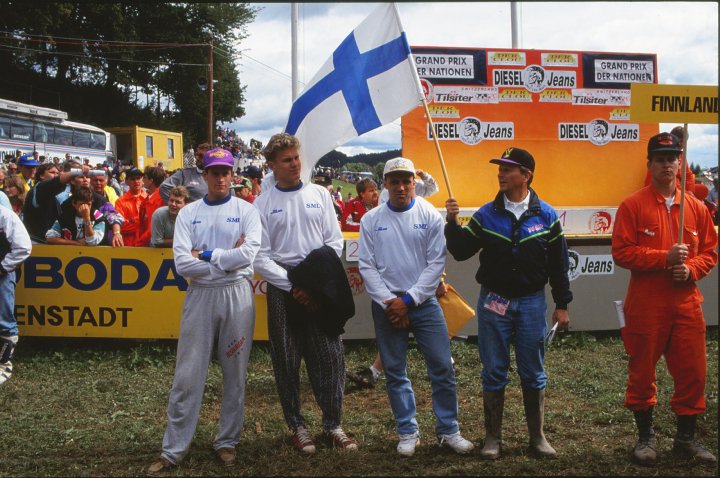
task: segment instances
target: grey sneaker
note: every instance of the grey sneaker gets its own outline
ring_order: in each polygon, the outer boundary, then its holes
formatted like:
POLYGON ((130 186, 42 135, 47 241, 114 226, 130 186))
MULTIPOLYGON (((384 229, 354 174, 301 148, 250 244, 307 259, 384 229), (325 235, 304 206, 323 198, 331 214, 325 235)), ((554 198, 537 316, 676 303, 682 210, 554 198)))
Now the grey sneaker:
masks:
POLYGON ((470 452, 474 447, 472 443, 461 436, 459 431, 452 434, 444 435, 446 434, 437 434, 438 442, 439 446, 444 447, 449 447, 454 451, 459 454, 465 454, 470 452))
POLYGON ((420 444, 420 437, 417 431, 411 434, 402 434, 399 436, 400 440, 397 447, 397 451, 400 455, 409 457, 415 453, 416 446, 420 444))

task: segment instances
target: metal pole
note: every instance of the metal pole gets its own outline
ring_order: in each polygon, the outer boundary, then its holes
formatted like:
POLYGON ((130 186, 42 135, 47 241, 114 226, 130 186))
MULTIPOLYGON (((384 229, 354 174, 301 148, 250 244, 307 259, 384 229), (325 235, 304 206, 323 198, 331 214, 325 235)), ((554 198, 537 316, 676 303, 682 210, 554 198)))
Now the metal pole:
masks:
POLYGON ((683 137, 681 146, 682 150, 682 157, 680 165, 681 171, 681 195, 680 200, 679 223, 679 228, 677 244, 683 244, 684 220, 684 216, 686 188, 685 184, 686 180, 686 171, 688 167, 687 156, 688 123, 684 123, 683 132, 683 137))
POLYGON ((297 41, 298 7, 297 3, 293 2, 291 5, 291 71, 292 93, 292 101, 294 102, 299 93, 298 70, 298 52, 297 41))
POLYGON ((213 126, 213 37, 211 32, 210 36, 209 51, 209 83, 208 87, 209 93, 208 124, 208 142, 211 146, 213 143, 213 139, 214 135, 213 126))
POLYGON ((518 2, 512 1, 511 4, 511 22, 512 44, 511 48, 515 49, 520 47, 519 36, 519 21, 518 6, 518 2))

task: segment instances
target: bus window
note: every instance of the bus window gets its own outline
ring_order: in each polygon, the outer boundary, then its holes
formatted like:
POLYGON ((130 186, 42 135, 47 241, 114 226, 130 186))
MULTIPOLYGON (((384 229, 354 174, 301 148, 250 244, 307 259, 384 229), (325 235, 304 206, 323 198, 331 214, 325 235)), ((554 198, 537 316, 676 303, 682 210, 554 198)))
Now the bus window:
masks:
POLYGON ((91 132, 90 144, 90 148, 92 149, 105 150, 106 146, 106 137, 104 133, 91 132))
POLYGON ((8 118, 4 117, 0 117, 0 138, 9 138, 10 136, 11 124, 11 120, 8 118))
POLYGON ((42 123, 34 123, 33 140, 38 142, 47 143, 49 135, 48 134, 48 128, 50 131, 50 135, 52 135, 52 126, 46 125, 42 123))
POLYGON ((87 148, 89 148, 90 144, 90 132, 78 130, 73 130, 73 146, 87 148))
POLYGON ((72 129, 63 127, 56 126, 55 131, 53 143, 58 145, 71 146, 72 144, 72 133, 73 133, 72 129))
POLYGON ((175 157, 174 154, 174 139, 168 137, 167 142, 167 155, 168 159, 172 159, 175 157))
POLYGON ((32 122, 24 120, 16 119, 12 119, 11 138, 13 139, 17 139, 30 141, 32 137, 33 127, 32 122))

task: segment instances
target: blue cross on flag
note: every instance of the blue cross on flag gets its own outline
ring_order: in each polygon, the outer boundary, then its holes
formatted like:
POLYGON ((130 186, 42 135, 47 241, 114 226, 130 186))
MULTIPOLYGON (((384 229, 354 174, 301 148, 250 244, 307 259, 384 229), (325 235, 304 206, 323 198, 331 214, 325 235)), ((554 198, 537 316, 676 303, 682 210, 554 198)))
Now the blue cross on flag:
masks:
POLYGON ((285 131, 300 139, 303 165, 301 180, 309 182, 311 171, 322 156, 351 139, 395 120, 422 103, 423 95, 408 42, 401 25, 396 5, 392 3, 383 3, 360 24, 339 46, 295 101, 292 106, 285 131))

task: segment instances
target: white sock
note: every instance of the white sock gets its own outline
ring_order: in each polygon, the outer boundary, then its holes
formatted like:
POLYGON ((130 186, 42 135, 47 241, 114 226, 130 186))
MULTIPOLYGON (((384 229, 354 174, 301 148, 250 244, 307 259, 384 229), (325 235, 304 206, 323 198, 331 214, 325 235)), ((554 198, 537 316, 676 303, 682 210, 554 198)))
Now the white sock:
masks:
POLYGON ((376 379, 377 380, 380 376, 382 372, 377 369, 373 366, 372 365, 369 367, 373 375, 374 379, 376 379))

